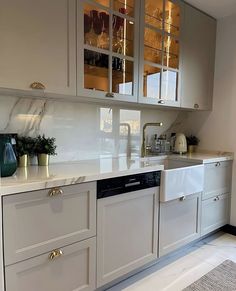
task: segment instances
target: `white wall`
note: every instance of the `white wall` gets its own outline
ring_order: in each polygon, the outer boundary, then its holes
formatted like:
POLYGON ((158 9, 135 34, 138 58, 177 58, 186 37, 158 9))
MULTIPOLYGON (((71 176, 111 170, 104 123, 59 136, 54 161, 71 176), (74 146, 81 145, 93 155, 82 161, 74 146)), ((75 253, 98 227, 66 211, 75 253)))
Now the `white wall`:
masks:
MULTIPOLYGON (((194 129, 194 133, 198 135, 201 141, 200 146, 205 149, 212 149, 226 151, 230 151, 236 153, 236 39, 235 35, 236 29, 236 14, 229 17, 224 18, 218 21, 217 34, 216 63, 215 74, 213 111, 210 113, 194 113, 191 117, 191 122, 189 122, 189 127, 194 129)), ((232 197, 231 218, 231 224, 236 225, 236 168, 234 164, 232 197)))

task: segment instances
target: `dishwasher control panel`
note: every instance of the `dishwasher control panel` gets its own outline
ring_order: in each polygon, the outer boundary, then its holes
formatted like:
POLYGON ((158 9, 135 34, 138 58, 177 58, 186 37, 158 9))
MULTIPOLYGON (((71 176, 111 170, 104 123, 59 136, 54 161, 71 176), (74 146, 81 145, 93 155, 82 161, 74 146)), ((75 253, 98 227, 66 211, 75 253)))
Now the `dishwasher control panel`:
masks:
POLYGON ((125 176, 100 180, 97 183, 97 199, 99 199, 117 195, 140 190, 154 187, 158 187, 160 186, 160 182, 161 172, 159 171, 156 171, 152 172, 138 174, 125 176))

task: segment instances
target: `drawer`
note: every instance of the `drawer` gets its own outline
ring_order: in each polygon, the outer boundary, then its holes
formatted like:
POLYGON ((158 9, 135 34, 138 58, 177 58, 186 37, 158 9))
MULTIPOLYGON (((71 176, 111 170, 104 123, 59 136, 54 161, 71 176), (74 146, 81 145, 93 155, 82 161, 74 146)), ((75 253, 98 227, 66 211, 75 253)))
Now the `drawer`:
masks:
POLYGON ((230 212, 230 194, 223 194, 225 195, 216 196, 212 198, 202 201, 202 207, 201 216, 202 214, 201 223, 201 235, 204 235, 209 233, 223 226, 229 222, 230 212))
POLYGON ((204 186, 203 199, 207 199, 215 196, 231 192, 232 170, 232 162, 230 161, 226 161, 224 162, 219 162, 207 164, 205 166, 205 173, 204 186))
POLYGON ((86 291, 95 290, 95 277, 96 255, 96 239, 92 238, 57 250, 57 253, 62 252, 62 255, 54 258, 55 259, 49 257, 54 253, 50 252, 7 267, 5 269, 6 287, 6 291, 86 291))
POLYGON ((62 187, 59 191, 45 190, 30 192, 9 196, 3 197, 3 223, 4 241, 5 263, 7 265, 33 257, 49 251, 60 246, 74 243, 96 235, 96 182, 62 187))
POLYGON ((195 194, 187 196, 185 199, 179 199, 173 200, 168 202, 160 203, 160 214, 159 251, 160 256, 165 255, 183 246, 200 237, 200 216, 201 194, 195 194))

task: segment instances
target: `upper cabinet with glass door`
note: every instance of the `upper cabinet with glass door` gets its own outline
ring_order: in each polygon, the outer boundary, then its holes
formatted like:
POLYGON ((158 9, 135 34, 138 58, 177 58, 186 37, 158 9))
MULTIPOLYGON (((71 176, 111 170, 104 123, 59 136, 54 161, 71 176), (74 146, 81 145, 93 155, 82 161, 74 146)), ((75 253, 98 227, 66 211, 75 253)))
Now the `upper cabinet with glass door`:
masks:
POLYGON ((138 63, 138 53, 137 49, 138 45, 138 36, 137 17, 139 9, 138 0, 78 0, 78 20, 77 18, 78 42, 77 46, 78 54, 77 70, 78 95, 82 96, 98 98, 113 98, 119 100, 137 102, 138 63))
POLYGON ((141 14, 141 26, 140 51, 139 96, 139 102, 143 103, 164 105, 171 106, 179 106, 179 85, 180 55, 180 32, 182 8, 179 2, 166 0, 147 0, 142 1, 141 14))

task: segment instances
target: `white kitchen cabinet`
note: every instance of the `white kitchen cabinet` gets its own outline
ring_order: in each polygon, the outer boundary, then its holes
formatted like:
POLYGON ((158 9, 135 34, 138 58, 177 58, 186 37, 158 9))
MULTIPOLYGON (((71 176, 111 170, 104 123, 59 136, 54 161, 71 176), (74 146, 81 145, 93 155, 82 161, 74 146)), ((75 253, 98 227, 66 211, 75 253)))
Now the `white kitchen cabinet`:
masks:
POLYGON ((49 251, 53 249, 83 240, 96 235, 96 182, 67 186, 59 188, 24 193, 3 197, 3 220, 4 250, 5 264, 9 265, 49 251))
POLYGON ((115 0, 113 1, 101 0, 97 1, 81 0, 77 0, 77 72, 78 96, 106 99, 113 99, 121 101, 133 102, 137 102, 138 78, 138 51, 139 29, 138 25, 139 21, 139 0, 128 0, 124 2, 115 0))
POLYGON ((202 202, 202 209, 201 228, 201 235, 205 235, 225 225, 229 222, 230 212, 230 194, 226 194, 222 195, 216 196, 203 201, 202 202))
POLYGON ((58 257, 53 258, 53 251, 12 265, 5 268, 6 287, 6 291, 91 291, 95 290, 96 251, 96 238, 92 238, 87 240, 64 247, 54 251, 59 254, 58 257))
POLYGON ((76 95, 76 23, 75 0, 42 0, 38 1, 34 0, 0 0, 0 37, 1 41, 0 52, 0 87, 5 88, 27 90, 32 90, 31 85, 35 82, 41 83, 46 89, 38 91, 60 94, 76 95))
POLYGON ((159 187, 147 189, 128 193, 101 199, 98 199, 97 236, 97 287, 101 286, 157 258, 157 244, 158 222, 158 201, 159 187))
POLYGON ((201 194, 194 194, 189 196, 174 200, 168 202, 160 203, 160 215, 159 238, 159 251, 160 257, 200 237, 200 214, 201 194))
POLYGON ((139 69, 139 103, 149 104, 163 106, 180 107, 180 86, 181 57, 181 33, 184 16, 183 2, 176 0, 145 0, 141 1, 140 28, 140 55, 139 60, 140 64, 139 69))
POLYGON ((232 161, 224 161, 222 162, 217 162, 213 163, 205 164, 204 187, 204 191, 202 197, 203 199, 207 199, 215 196, 231 192, 232 172, 232 161))
POLYGON ((182 37, 182 63, 181 86, 181 107, 184 108, 208 110, 212 108, 213 87, 214 75, 215 52, 216 38, 216 20, 187 4, 185 4, 185 18, 182 31, 183 36, 182 37))

